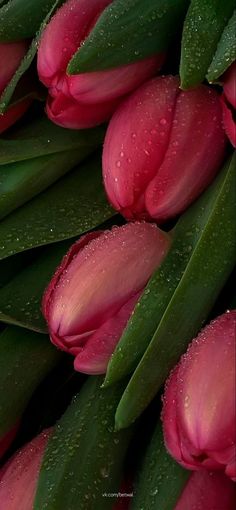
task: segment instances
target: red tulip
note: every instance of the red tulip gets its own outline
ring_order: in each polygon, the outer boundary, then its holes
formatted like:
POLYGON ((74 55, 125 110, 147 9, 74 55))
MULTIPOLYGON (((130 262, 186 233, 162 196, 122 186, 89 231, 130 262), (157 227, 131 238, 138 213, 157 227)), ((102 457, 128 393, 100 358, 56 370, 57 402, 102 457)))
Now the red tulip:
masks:
POLYGON ((223 121, 226 133, 232 145, 236 148, 236 121, 235 123, 236 113, 235 111, 236 107, 236 61, 230 67, 225 74, 223 78, 223 88, 222 101, 223 117, 223 121))
POLYGON ((33 510, 33 505, 37 484, 38 477, 44 451, 50 434, 50 430, 42 433, 16 453, 7 463, 0 472, 0 510, 33 510))
POLYGON ((110 122, 106 135, 103 154, 103 174, 106 191, 111 204, 128 219, 153 219, 162 222, 182 212, 204 189, 212 181, 223 159, 225 144, 225 138, 222 126, 222 115, 219 97, 215 91, 203 85, 193 90, 183 91, 179 90, 179 78, 171 76, 153 78, 143 85, 125 100, 116 111, 110 122))
MULTIPOLYGON (((13 76, 28 48, 28 44, 23 41, 13 43, 0 43, 0 71, 1 69, 0 78, 0 96, 4 90, 13 76)), ((0 114, 0 134, 7 129, 12 125, 18 120, 19 120, 28 108, 32 99, 26 98, 9 107, 8 109, 4 114, 0 114)))
POLYGON ((82 128, 91 127, 103 122, 109 118, 117 106, 120 98, 134 89, 157 72, 163 61, 163 55, 157 55, 139 62, 106 71, 87 73, 72 76, 67 74, 67 66, 72 57, 88 35, 104 9, 110 4, 112 0, 68 0, 56 13, 44 31, 38 51, 38 71, 40 79, 49 89, 49 96, 47 104, 47 114, 52 121, 62 126, 70 128, 82 128))
POLYGON ((235 510, 236 492, 236 488, 234 483, 229 480, 224 474, 217 472, 207 472, 205 469, 192 474, 184 489, 174 510, 235 510))
POLYGON ((187 352, 182 358, 172 373, 167 383, 164 396, 163 417, 164 436, 167 448, 173 457, 186 468, 196 470, 202 467, 211 470, 223 470, 231 479, 236 479, 235 448, 236 444, 235 387, 235 351, 236 329, 236 309, 219 317, 204 328, 198 336, 191 344, 187 352))
POLYGON ((76 370, 91 374, 105 373, 107 364, 140 295, 153 272, 161 262, 168 250, 170 243, 169 236, 152 224, 134 223, 119 227, 114 227, 111 231, 95 232, 86 235, 73 245, 63 260, 46 291, 43 300, 43 312, 47 322, 52 342, 60 348, 74 355, 75 359, 74 365, 76 370))

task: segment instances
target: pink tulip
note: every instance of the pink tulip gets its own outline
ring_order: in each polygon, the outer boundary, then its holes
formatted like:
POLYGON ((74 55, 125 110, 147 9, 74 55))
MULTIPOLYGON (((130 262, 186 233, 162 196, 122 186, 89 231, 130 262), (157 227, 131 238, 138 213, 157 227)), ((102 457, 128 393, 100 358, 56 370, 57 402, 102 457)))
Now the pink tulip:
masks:
POLYGON ((38 72, 40 79, 49 89, 49 96, 47 104, 47 114, 52 121, 64 127, 75 129, 91 127, 106 121, 112 114, 121 98, 141 84, 148 78, 156 74, 164 60, 164 55, 157 55, 139 62, 104 71, 72 75, 67 74, 68 63, 89 34, 104 9, 113 1, 110 0, 68 0, 56 13, 44 31, 38 51, 38 72))
POLYGON ((89 374, 105 373, 107 364, 140 295, 153 272, 160 264, 167 252, 170 245, 169 236, 154 225, 137 222, 120 227, 114 227, 111 231, 95 232, 86 235, 72 246, 60 265, 46 290, 43 301, 43 312, 47 322, 52 342, 61 349, 75 356, 74 369, 89 374))
POLYGON ((207 472, 206 470, 202 470, 193 473, 186 485, 174 510, 235 510, 236 494, 236 488, 234 483, 229 480, 230 479, 223 474, 218 472, 207 472))
POLYGON ((15 454, 0 471, 0 510, 33 510, 33 504, 36 491, 38 477, 41 465, 43 454, 51 431, 47 430, 35 438, 15 454))
POLYGON ((236 113, 236 62, 234 62, 230 67, 225 74, 223 78, 223 89, 222 100, 223 118, 223 122, 225 129, 225 131, 232 145, 236 148, 236 121, 235 123, 236 113))
MULTIPOLYGON (((0 96, 10 81, 24 56, 28 48, 28 44, 23 41, 15 43, 0 43, 0 96)), ((28 108, 32 99, 26 98, 9 107, 7 111, 3 114, 0 114, 0 134, 6 130, 18 120, 19 120, 28 108)))
POLYGON ((219 317, 204 328, 198 336, 191 344, 187 352, 182 358, 170 376, 165 389, 163 412, 163 424, 166 446, 170 453, 180 464, 189 469, 197 470, 203 467, 210 470, 223 470, 231 479, 236 479, 236 465, 235 460, 236 434, 235 397, 235 351, 236 329, 236 309, 219 317))
POLYGON ((222 126, 222 116, 219 96, 215 91, 203 85, 193 90, 183 91, 179 90, 179 78, 171 76, 152 79, 140 87, 121 104, 110 121, 105 140, 103 155, 103 172, 105 188, 111 204, 128 219, 154 219, 158 222, 162 222, 182 212, 199 195, 215 176, 224 156, 225 138, 222 126))

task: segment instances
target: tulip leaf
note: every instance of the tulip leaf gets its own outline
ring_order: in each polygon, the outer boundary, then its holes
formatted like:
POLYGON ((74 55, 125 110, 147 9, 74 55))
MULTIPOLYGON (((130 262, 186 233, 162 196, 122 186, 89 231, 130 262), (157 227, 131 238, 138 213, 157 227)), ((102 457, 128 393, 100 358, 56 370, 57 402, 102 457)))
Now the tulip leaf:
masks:
POLYGON ((30 159, 65 151, 70 151, 74 149, 80 149, 82 157, 88 154, 102 143, 105 131, 103 127, 83 130, 73 130, 61 128, 52 122, 44 115, 37 116, 35 119, 30 119, 26 125, 11 130, 10 134, 6 133, 0 139, 0 165, 5 165, 30 159))
MULTIPOLYGON (((8 41, 7 34, 1 32, 1 28, 7 30, 6 20, 4 16, 5 10, 6 12, 7 20, 9 20, 9 26, 11 27, 11 31, 8 36, 10 41, 21 38, 16 36, 17 31, 16 27, 22 23, 22 27, 24 27, 26 23, 26 14, 24 12, 23 21, 19 21, 19 17, 14 18, 13 14, 11 14, 13 6, 15 8, 17 3, 18 12, 17 10, 19 16, 19 10, 24 11, 23 7, 25 4, 32 14, 37 10, 35 4, 36 1, 46 4, 46 2, 52 5, 51 11, 49 11, 40 27, 39 31, 29 47, 28 51, 22 60, 19 66, 11 80, 3 92, 0 98, 0 114, 6 111, 19 82, 30 67, 36 55, 40 38, 50 18, 58 7, 62 2, 62 0, 50 1, 52 0, 34 0, 34 7, 32 8, 32 0, 11 0, 5 5, 0 10, 1 27, 0 30, 0 41, 8 41)), ((34 35, 35 30, 33 32, 34 35)))
POLYGON ((181 27, 189 0, 117 0, 109 5, 103 12, 92 31, 70 61, 68 68, 69 74, 76 74, 80 72, 95 71, 114 67, 126 64, 140 60, 158 53, 165 52, 181 27))
POLYGON ((26 250, 31 248, 48 244, 77 236, 95 227, 113 216, 113 212, 108 204, 103 190, 100 163, 100 153, 91 160, 87 161, 71 172, 45 191, 20 208, 13 212, 0 223, 0 260, 9 256, 26 250))
MULTIPOLYGON (((55 0, 33 0, 33 5, 31 0, 9 0, 5 2, 0 2, 4 4, 0 9, 0 17, 1 21, 0 30, 0 42, 16 41, 33 37, 34 36, 40 25, 43 20, 55 3, 55 0)), ((63 3, 61 1, 56 3, 63 3)))
POLYGON ((208 81, 212 82, 220 77, 236 59, 236 9, 230 19, 223 32, 220 40, 218 44, 216 52, 210 65, 208 69, 207 76, 208 81))
POLYGON ((0 334, 0 436, 4 435, 18 423, 33 393, 37 387, 46 376, 56 365, 60 360, 62 355, 50 342, 48 336, 38 334, 14 327, 8 327, 0 334))
MULTIPOLYGON (((0 290, 0 320, 7 323, 16 325, 42 333, 47 333, 47 326, 41 312, 41 303, 44 290, 54 273, 62 258, 66 254, 72 243, 72 239, 47 247, 44 253, 38 256, 35 261, 20 272, 7 284, 0 290)), ((5 261, 11 261, 10 257, 5 261)))
MULTIPOLYGON (((36 153, 43 150, 43 144, 45 144, 45 150, 58 151, 60 142, 62 147, 67 145, 67 150, 62 152, 57 152, 39 157, 0 166, 0 219, 4 218, 8 214, 31 199, 56 181, 70 170, 98 147, 102 139, 101 132, 95 130, 87 133, 77 131, 77 137, 73 137, 70 143, 69 131, 63 142, 63 133, 59 133, 58 139, 52 137, 52 145, 49 149, 50 143, 50 139, 37 138, 28 141, 28 149, 24 139, 16 141, 16 157, 20 158, 20 152, 25 152, 26 157, 33 152, 34 148, 36 153), (68 151, 70 145, 72 150, 68 151)), ((1 139, 0 141, 0 151, 1 149, 1 139)))
MULTIPOLYGON (((235 211, 236 191, 235 156, 228 162, 213 184, 206 191, 188 210, 182 217, 176 227, 172 247, 163 263, 154 276, 145 299, 141 298, 140 307, 136 308, 137 322, 128 329, 126 335, 126 342, 132 344, 134 339, 133 334, 135 329, 135 347, 145 339, 145 346, 151 340, 129 383, 119 404, 116 415, 116 427, 121 428, 127 426, 137 418, 156 394, 181 355, 186 349, 188 344, 197 333, 203 324, 234 267, 236 256, 236 218, 235 211), (142 329, 136 330, 137 324, 140 319, 142 313, 142 329), (168 290, 163 293, 164 307, 162 301, 163 285, 164 281, 168 290), (185 268, 179 259, 180 253, 185 261, 185 268), (151 314, 147 313, 150 304, 151 314), (178 266, 179 262, 181 268, 181 275, 178 266)), ((117 347, 118 357, 118 373, 123 372, 120 368, 120 353, 124 363, 124 352, 130 351, 130 345, 121 351, 117 347)), ((114 354, 114 373, 116 367, 114 354)), ((119 378, 115 376, 113 380, 119 378)))
POLYGON ((140 470, 134 486, 134 496, 130 510, 150 509, 172 510, 176 507, 177 503, 191 472, 185 470, 170 457, 166 450, 164 443, 161 421, 157 425, 148 447, 140 470))
POLYGON ((199 85, 204 79, 207 73, 208 68, 211 63, 223 30, 228 22, 233 13, 235 6, 235 0, 227 0, 227 2, 222 2, 222 0, 192 0, 185 20, 182 38, 180 70, 181 84, 181 88, 186 89, 199 85))
POLYGON ((114 498, 104 496, 118 491, 121 478, 124 459, 131 436, 132 428, 118 433, 114 432, 114 413, 122 391, 122 386, 117 385, 104 391, 99 388, 102 381, 101 377, 90 377, 85 384, 79 394, 74 397, 71 404, 56 426, 47 446, 40 473, 33 510, 41 510, 45 508, 49 510, 78 510, 78 501, 80 510, 110 510, 115 504, 114 498))

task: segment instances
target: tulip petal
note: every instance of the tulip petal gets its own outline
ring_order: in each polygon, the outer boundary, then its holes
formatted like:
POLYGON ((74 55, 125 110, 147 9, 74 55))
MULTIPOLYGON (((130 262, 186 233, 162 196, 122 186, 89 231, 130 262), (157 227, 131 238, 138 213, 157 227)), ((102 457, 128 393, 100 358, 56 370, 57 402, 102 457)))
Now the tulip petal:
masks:
POLYGON ((181 92, 177 99, 174 118, 168 147, 163 163, 156 172, 155 176, 148 186, 145 195, 146 208, 151 217, 161 222, 182 212, 203 190, 211 181, 216 174, 223 159, 225 148, 225 139, 221 124, 222 116, 219 98, 216 92, 203 85, 195 89, 181 92))
POLYGON ((113 317, 109 319, 89 338, 84 347, 76 357, 74 363, 75 370, 88 374, 95 375, 105 373, 108 362, 116 346, 136 304, 141 294, 140 292, 134 296, 126 303, 121 308, 113 317))
POLYGON ((19 424, 17 423, 13 428, 9 430, 5 436, 0 439, 0 459, 8 449, 14 439, 16 435, 18 430, 19 424))
POLYGON ((219 317, 204 328, 198 336, 191 344, 186 354, 182 357, 180 362, 170 377, 166 389, 164 398, 163 419, 164 434, 167 447, 170 452, 179 463, 190 469, 198 469, 202 467, 209 469, 225 469, 226 473, 231 472, 234 477, 235 469, 233 462, 235 451, 236 423, 235 418, 235 342, 236 318, 236 311, 231 311, 219 317))
POLYGON ((223 115, 223 122, 225 130, 226 133, 232 145, 236 148, 236 123, 233 117, 233 114, 231 109, 228 104, 224 95, 222 95, 221 98, 222 109, 223 115))
POLYGON ((107 71, 88 73, 67 77, 71 96, 81 103, 92 103, 96 104, 102 102, 106 102, 128 93, 133 90, 151 76, 155 74, 160 68, 164 60, 164 55, 158 55, 148 59, 107 71))
POLYGON ((0 76, 0 95, 4 90, 13 76, 20 63, 24 56, 27 51, 28 45, 25 41, 20 41, 13 43, 0 43, 0 67, 1 71, 0 76))
POLYGON ((155 268, 160 263, 167 251, 170 242, 168 236, 162 232, 154 225, 149 225, 142 223, 137 223, 114 228, 110 231, 101 232, 95 240, 85 236, 82 249, 80 244, 74 247, 78 252, 63 271, 53 292, 53 298, 50 304, 50 325, 53 331, 61 337, 86 333, 99 327, 119 310, 123 303, 143 288, 155 268), (86 244, 86 237, 90 242, 86 244))
POLYGON ((4 114, 0 114, 0 134, 7 130, 9 128, 19 120, 24 114, 28 109, 31 103, 32 103, 32 99, 30 98, 26 98, 9 107, 7 111, 4 114))
POLYGON ((32 510, 39 472, 43 453, 47 443, 51 431, 49 430, 42 433, 21 449, 9 460, 0 473, 0 510, 32 510))
POLYGON ((171 76, 154 79, 143 85, 126 100, 120 106, 110 121, 105 140, 103 155, 103 174, 106 191, 110 202, 128 218, 135 217, 136 207, 136 202, 140 202, 143 192, 150 181, 155 175, 164 158, 168 146, 176 99, 178 94, 179 82, 178 78, 171 76))
POLYGON ((223 76, 223 90, 228 102, 236 109, 236 62, 234 62, 223 76))
POLYGON ((56 98, 48 97, 46 111, 49 119, 60 126, 72 129, 81 129, 93 127, 107 121, 111 116, 118 102, 117 100, 104 103, 100 103, 97 105, 88 105, 79 103, 75 100, 60 93, 59 93, 56 98))
POLYGON ((176 506, 175 505, 175 510, 191 510, 195 509, 200 510, 234 510, 235 506, 236 488, 234 485, 224 474, 216 472, 209 472, 202 470, 192 474, 184 489, 176 506))
POLYGON ((76 0, 69 0, 63 4, 50 21, 43 33, 38 52, 38 72, 41 80, 46 86, 50 87, 53 80, 59 80, 66 70, 68 62, 86 37, 90 30, 105 7, 111 3, 111 0, 76 0))

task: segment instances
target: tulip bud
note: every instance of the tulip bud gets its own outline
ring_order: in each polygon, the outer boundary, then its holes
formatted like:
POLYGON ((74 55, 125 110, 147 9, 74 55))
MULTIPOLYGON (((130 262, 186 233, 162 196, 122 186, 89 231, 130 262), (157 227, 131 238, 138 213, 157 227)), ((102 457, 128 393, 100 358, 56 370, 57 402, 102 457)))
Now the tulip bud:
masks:
POLYGON ((110 4, 112 0, 68 0, 56 13, 44 31, 40 44, 38 54, 38 70, 39 78, 49 90, 49 96, 47 104, 47 114, 52 121, 62 126, 74 129, 91 127, 103 122, 109 118, 115 109, 121 97, 134 89, 157 72, 164 60, 164 55, 157 55, 139 62, 106 71, 87 73, 76 75, 67 75, 67 66, 72 57, 88 35, 104 9, 110 4))
POLYGON ((234 483, 229 480, 230 479, 223 474, 218 472, 209 472, 205 470, 201 470, 193 473, 186 485, 174 510, 235 510, 236 492, 236 488, 234 483))
POLYGON ((236 479, 235 449, 236 437, 235 394, 235 351, 236 329, 236 309, 219 317, 203 329, 198 336, 191 344, 187 352, 181 359, 179 363, 171 374, 165 388, 163 412, 163 426, 166 445, 170 453, 180 464, 189 469, 197 470, 201 468, 212 470, 224 470, 229 477, 236 479))
POLYGON ((103 174, 106 191, 111 204, 128 219, 154 219, 158 222, 162 222, 180 213, 199 195, 215 176, 224 156, 225 138, 222 126, 222 116, 219 96, 215 91, 203 85, 193 90, 183 91, 179 90, 179 78, 171 76, 152 79, 140 87, 121 104, 110 121, 106 135, 103 154, 103 174))
POLYGON ((236 124, 235 119, 236 111, 235 113, 236 105, 236 61, 230 67, 225 74, 223 78, 223 90, 222 99, 223 121, 225 131, 232 145, 236 148, 236 124))
POLYGON ((167 252, 170 245, 169 236, 154 225, 137 222, 120 227, 114 227, 111 231, 95 232, 86 235, 73 245, 61 263, 46 291, 43 300, 43 312, 48 324, 49 331, 52 342, 57 346, 75 356, 74 369, 89 374, 105 373, 107 364, 140 295, 153 272, 160 264, 167 252))
MULTIPOLYGON (((15 43, 0 43, 0 96, 4 90, 13 76, 28 48, 28 44, 23 41, 15 43)), ((0 114, 0 134, 7 129, 17 121, 25 112, 28 108, 32 99, 26 98, 9 107, 8 109, 4 114, 0 114)))
POLYGON ((49 429, 35 438, 16 453, 5 465, 0 472, 0 510, 32 510, 37 484, 38 477, 41 465, 43 454, 47 444, 51 430, 49 429))

